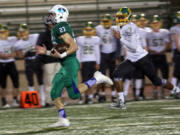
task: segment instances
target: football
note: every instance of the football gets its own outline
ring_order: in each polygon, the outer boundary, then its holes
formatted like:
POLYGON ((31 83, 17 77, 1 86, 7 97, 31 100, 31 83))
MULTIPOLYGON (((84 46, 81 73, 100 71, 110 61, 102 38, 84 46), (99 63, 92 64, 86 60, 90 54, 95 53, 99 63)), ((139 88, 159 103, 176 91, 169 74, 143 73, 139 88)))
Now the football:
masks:
MULTIPOLYGON (((67 51, 67 50, 69 47, 69 45, 65 44, 59 44, 55 46, 54 49, 55 49, 61 54, 66 51, 67 51)), ((53 53, 53 52, 52 51, 52 53, 53 53)))

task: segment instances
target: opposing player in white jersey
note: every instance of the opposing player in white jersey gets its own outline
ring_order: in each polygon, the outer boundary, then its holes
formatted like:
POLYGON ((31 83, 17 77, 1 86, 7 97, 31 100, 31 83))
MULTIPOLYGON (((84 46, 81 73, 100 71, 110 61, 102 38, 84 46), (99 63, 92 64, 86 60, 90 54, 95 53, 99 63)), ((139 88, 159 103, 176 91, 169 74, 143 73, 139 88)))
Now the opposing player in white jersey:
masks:
MULTIPOLYGON (((115 62, 116 58, 115 57, 117 45, 117 39, 113 36, 112 27, 112 22, 111 15, 109 14, 104 14, 104 16, 102 20, 100 25, 96 26, 96 35, 100 37, 102 42, 101 43, 101 50, 100 48, 101 54, 101 58, 100 71, 104 74, 106 74, 106 70, 109 70, 110 76, 111 80, 112 79, 112 75, 115 68, 115 62)), ((105 87, 102 83, 102 91, 103 91, 99 96, 99 102, 102 102, 106 100, 105 95, 105 87)), ((114 101, 115 99, 115 95, 116 93, 114 85, 112 86, 111 87, 112 90, 111 95, 111 100, 114 101)))
MULTIPOLYGON (((82 81, 84 82, 88 80, 90 78, 92 78, 95 71, 99 70, 100 64, 100 46, 101 40, 98 36, 94 36, 95 30, 94 26, 92 22, 87 22, 85 26, 85 28, 83 28, 83 36, 80 36, 76 38, 77 44, 78 46, 77 57, 80 63, 80 67, 82 76, 82 81)), ((93 103, 93 95, 92 90, 88 90, 85 94, 85 103, 93 103)), ((88 89, 92 89, 92 86, 91 88, 88 89)))
MULTIPOLYGON (((170 32, 172 45, 173 56, 174 68, 173 76, 172 80, 171 80, 174 85, 176 85, 180 86, 180 11, 179 11, 176 13, 175 14, 173 18, 173 22, 175 25, 170 28, 170 32)), ((173 91, 172 94, 174 94, 173 91)))
MULTIPOLYGON (((169 31, 166 29, 161 28, 162 24, 162 22, 159 16, 158 15, 154 15, 151 20, 150 25, 152 29, 152 31, 146 34, 148 35, 146 37, 147 41, 148 49, 152 62, 154 65, 156 70, 156 74, 158 74, 157 72, 158 68, 161 72, 162 76, 163 79, 168 80, 169 72, 169 68, 166 57, 166 52, 168 51, 170 42, 169 31)), ((154 97, 155 99, 160 98, 164 98, 164 91, 161 87, 157 87, 156 89, 155 87, 154 97)))
MULTIPOLYGON (((124 88, 123 86, 124 92, 125 99, 126 99, 128 95, 128 91, 131 83, 131 79, 134 79, 132 80, 133 82, 133 88, 135 101, 136 100, 144 99, 145 97, 143 93, 144 88, 143 85, 144 75, 141 70, 137 69, 133 73, 129 73, 129 75, 126 75, 124 82, 124 88)), ((139 38, 140 40, 140 44, 143 48, 147 50, 146 38, 146 34, 147 34, 145 30, 144 29, 140 27, 140 24, 139 26, 141 16, 139 15, 133 14, 132 17, 132 22, 138 26, 138 32, 140 36, 139 38)), ((125 49, 124 49, 125 51, 127 50, 125 49)), ((144 19, 144 16, 143 17, 144 19)))
POLYGON ((162 79, 158 77, 155 71, 155 69, 149 58, 148 52, 140 45, 140 37, 139 35, 137 26, 133 23, 131 21, 131 10, 126 7, 122 7, 116 14, 116 22, 119 22, 120 30, 118 31, 114 31, 114 36, 120 40, 127 51, 127 59, 118 66, 114 72, 114 77, 117 81, 118 78, 120 81, 121 86, 118 90, 118 93, 119 97, 117 103, 110 106, 113 108, 122 108, 123 105, 124 107, 124 99, 122 86, 123 86, 122 80, 123 76, 127 74, 136 70, 136 68, 142 70, 145 75, 151 80, 153 84, 157 86, 161 86, 169 90, 171 90, 178 94, 180 93, 180 89, 177 87, 173 85, 168 81, 162 79))
POLYGON ((18 34, 20 39, 16 42, 15 47, 17 55, 20 58, 24 58, 25 60, 25 72, 28 83, 28 90, 30 91, 35 90, 34 87, 34 76, 32 75, 36 74, 39 86, 39 89, 41 97, 41 105, 44 106, 45 102, 44 88, 42 78, 43 71, 42 70, 41 65, 36 59, 36 57, 35 46, 39 35, 37 34, 29 34, 29 29, 27 25, 28 24, 20 24, 18 30, 18 34))
POLYGON ((6 25, 1 24, 0 27, 0 85, 2 89, 1 94, 2 92, 1 98, 3 107, 10 107, 9 103, 8 105, 6 100, 7 92, 7 76, 9 75, 12 81, 13 87, 13 102, 12 106, 15 107, 19 106, 18 105, 18 98, 19 90, 18 92, 19 84, 19 79, 17 70, 15 64, 15 57, 14 48, 14 44, 16 41, 16 37, 8 37, 9 35, 9 31, 6 25))

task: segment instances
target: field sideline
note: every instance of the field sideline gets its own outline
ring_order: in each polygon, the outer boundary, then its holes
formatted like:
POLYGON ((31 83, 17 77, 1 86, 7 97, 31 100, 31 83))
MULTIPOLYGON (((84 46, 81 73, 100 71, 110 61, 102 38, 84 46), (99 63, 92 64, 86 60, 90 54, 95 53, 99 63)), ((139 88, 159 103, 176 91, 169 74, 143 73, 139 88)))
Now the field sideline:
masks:
POLYGON ((0 110, 0 135, 180 135, 180 100, 156 100, 152 101, 127 102, 127 110, 113 110, 109 109, 109 103, 102 104, 82 105, 75 105, 67 106, 66 109, 67 114, 71 122, 71 126, 68 128, 64 128, 48 129, 47 126, 57 120, 57 114, 55 110, 55 107, 51 108, 35 109, 14 109, 0 110))

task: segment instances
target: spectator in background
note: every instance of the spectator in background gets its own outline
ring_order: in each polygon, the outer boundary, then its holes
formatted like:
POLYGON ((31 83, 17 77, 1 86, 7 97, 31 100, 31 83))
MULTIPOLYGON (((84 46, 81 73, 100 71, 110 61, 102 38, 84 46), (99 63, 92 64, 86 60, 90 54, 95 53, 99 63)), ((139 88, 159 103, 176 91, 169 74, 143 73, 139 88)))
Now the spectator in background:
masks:
POLYGON ((43 72, 41 67, 41 63, 38 62, 36 58, 35 46, 39 35, 37 34, 29 34, 29 29, 27 24, 20 24, 17 33, 19 39, 16 43, 15 46, 17 57, 26 59, 25 60, 25 72, 28 83, 28 90, 31 91, 35 90, 34 85, 34 76, 32 75, 36 74, 39 86, 39 88, 41 99, 41 105, 44 106, 45 102, 44 87, 42 79, 43 72))
MULTIPOLYGON (((148 33, 146 37, 147 37, 147 44, 149 53, 153 64, 154 64, 156 71, 157 75, 158 74, 158 70, 159 68, 162 74, 162 78, 166 80, 168 80, 169 74, 169 68, 166 57, 166 52, 168 51, 170 42, 169 31, 166 29, 161 28, 162 26, 162 22, 159 16, 158 15, 154 15, 151 20, 150 25, 152 29, 152 31, 148 33)), ((161 88, 163 87, 158 87, 153 90, 157 92, 154 92, 154 97, 155 99, 160 98, 164 98, 164 89, 161 88)))
MULTIPOLYGON (((80 63, 80 67, 82 76, 82 81, 84 82, 88 80, 88 79, 93 77, 94 72, 97 70, 99 70, 100 58, 100 46, 101 40, 99 37, 95 36, 94 37, 95 30, 94 26, 92 22, 87 22, 85 28, 83 28, 83 36, 80 36, 76 38, 77 44, 78 46, 77 57, 80 63)), ((93 87, 91 87, 85 94, 85 103, 93 103, 93 96, 92 91, 93 87)))
MULTIPOLYGON (((175 25, 170 28, 171 39, 172 43, 173 59, 174 65, 174 69, 172 81, 173 84, 176 85, 180 86, 180 11, 178 11, 173 17, 173 22, 175 25)), ((173 91, 171 94, 174 95, 173 91)))
POLYGON ((19 106, 18 105, 18 101, 19 89, 18 91, 19 85, 19 79, 18 74, 15 63, 15 59, 14 44, 16 41, 16 37, 9 37, 9 31, 7 26, 2 24, 0 26, 0 85, 2 89, 1 91, 2 95, 1 94, 2 106, 5 108, 11 107, 10 106, 7 102, 6 98, 7 94, 7 76, 9 75, 12 81, 13 85, 13 102, 12 106, 15 107, 19 106))
MULTIPOLYGON (((101 56, 100 71, 104 74, 106 74, 106 71, 109 70, 110 77, 112 80, 112 75, 115 68, 115 64, 116 56, 115 58, 117 46, 117 41, 115 37, 113 35, 112 28, 112 24, 111 15, 109 14, 104 14, 104 16, 102 20, 100 25, 96 26, 96 33, 101 39, 101 46, 100 50, 101 52, 101 56)), ((102 88, 102 91, 99 96, 99 101, 102 102, 106 101, 105 89, 105 85, 103 84, 101 84, 102 88)), ((111 85, 111 91, 112 89, 111 96, 111 100, 114 102, 116 94, 115 88, 114 84, 112 87, 111 85)))
MULTIPOLYGON (((42 69, 43 67, 43 80, 44 84, 45 98, 45 106, 47 107, 51 105, 52 105, 52 101, 49 92, 50 94, 51 88, 51 83, 55 74, 57 73, 61 66, 61 65, 58 58, 55 58, 51 56, 45 55, 40 55, 40 53, 37 57, 38 60, 43 64, 42 69)), ((53 27, 53 23, 51 21, 48 17, 45 17, 44 20, 45 28, 46 26, 45 32, 42 32, 40 33, 36 44, 40 46, 46 46, 47 50, 49 50, 50 51, 53 47, 51 40, 51 28, 53 27)))

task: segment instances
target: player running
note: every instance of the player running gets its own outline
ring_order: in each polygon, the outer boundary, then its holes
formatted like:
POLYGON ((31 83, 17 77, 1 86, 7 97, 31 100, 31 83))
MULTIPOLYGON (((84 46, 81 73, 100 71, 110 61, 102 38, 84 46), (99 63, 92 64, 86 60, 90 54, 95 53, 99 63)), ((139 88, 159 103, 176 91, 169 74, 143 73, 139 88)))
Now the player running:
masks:
MULTIPOLYGON (((118 89, 118 93, 122 92, 123 90, 122 84, 123 84, 122 80, 123 76, 131 72, 135 71, 135 69, 139 69, 142 70, 145 75, 151 80, 153 84, 157 86, 161 86, 176 93, 180 93, 180 89, 171 84, 169 81, 162 79, 158 77, 155 71, 155 69, 149 58, 148 52, 140 45, 140 36, 138 32, 138 28, 135 24, 131 22, 131 10, 126 7, 122 7, 116 14, 116 22, 119 22, 119 31, 114 31, 114 36, 120 40, 127 51, 127 56, 126 60, 119 65, 114 72, 114 78, 116 78, 120 80, 121 87, 118 89)), ((124 107, 124 98, 121 94, 118 99, 116 104, 112 104, 111 107, 114 108, 120 108, 124 107)))
POLYGON ((67 119, 65 110, 61 95, 62 95, 64 87, 68 88, 67 89, 68 94, 71 99, 78 99, 82 93, 92 86, 96 84, 103 83, 107 83, 111 85, 113 85, 113 84, 112 80, 99 72, 98 71, 94 73, 94 77, 84 83, 79 84, 77 85, 78 81, 78 77, 79 63, 76 57, 76 52, 78 48, 78 47, 74 39, 73 31, 67 22, 68 17, 69 13, 67 8, 65 6, 61 5, 54 5, 49 11, 49 17, 55 25, 54 26, 51 31, 52 40, 54 47, 53 51, 47 51, 45 45, 44 47, 38 46, 36 48, 38 54, 45 54, 53 56, 61 59, 61 63, 62 67, 54 77, 52 84, 51 97, 58 111, 59 119, 59 121, 49 126, 50 127, 56 127, 63 126, 68 127, 70 124, 69 120, 67 119), (62 52, 64 53, 58 53, 60 52, 56 51, 61 49, 66 46, 69 46, 66 51, 62 52), (59 46, 61 47, 56 48, 59 46))

